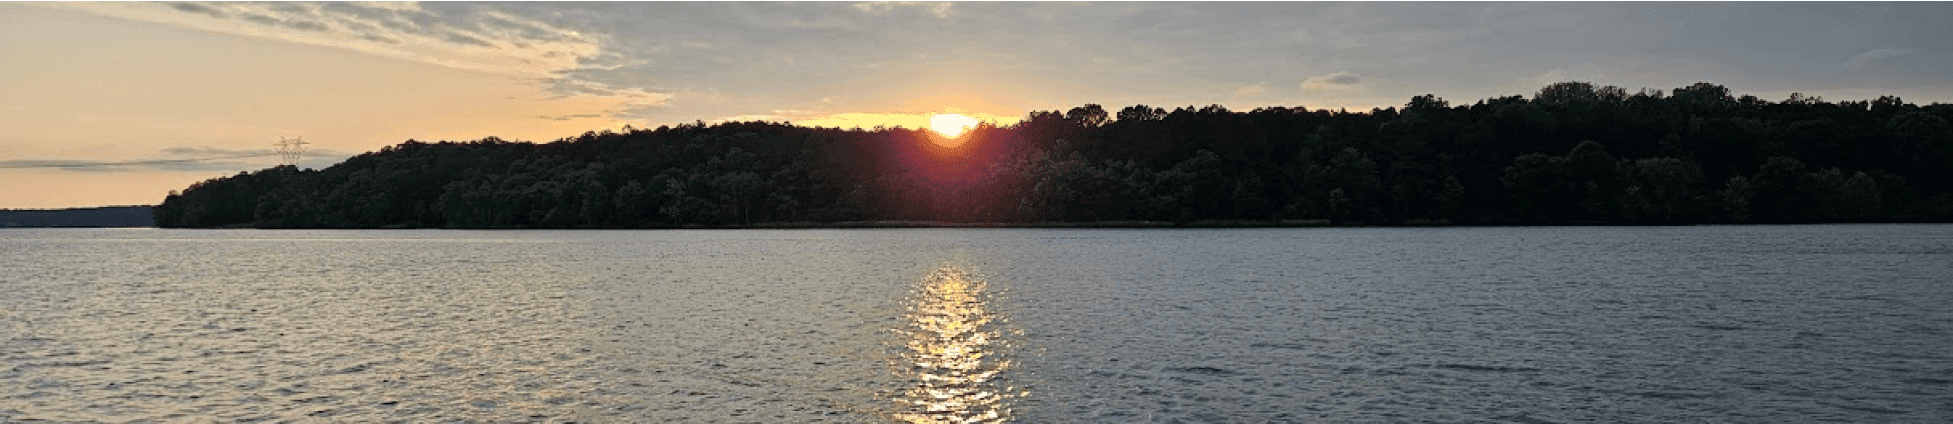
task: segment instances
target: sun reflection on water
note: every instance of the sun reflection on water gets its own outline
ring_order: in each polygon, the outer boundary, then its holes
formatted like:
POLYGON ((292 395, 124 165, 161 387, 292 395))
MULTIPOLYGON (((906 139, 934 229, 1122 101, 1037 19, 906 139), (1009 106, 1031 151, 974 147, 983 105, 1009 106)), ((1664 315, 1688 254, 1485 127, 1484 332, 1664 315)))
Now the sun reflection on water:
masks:
POLYGON ((985 423, 1010 421, 1010 400, 1028 394, 1009 385, 1005 374, 1013 365, 1005 353, 1009 347, 1001 317, 985 308, 986 284, 978 277, 954 265, 943 265, 924 277, 909 302, 905 328, 896 330, 905 340, 895 372, 915 385, 899 395, 900 410, 893 417, 910 423, 985 423))

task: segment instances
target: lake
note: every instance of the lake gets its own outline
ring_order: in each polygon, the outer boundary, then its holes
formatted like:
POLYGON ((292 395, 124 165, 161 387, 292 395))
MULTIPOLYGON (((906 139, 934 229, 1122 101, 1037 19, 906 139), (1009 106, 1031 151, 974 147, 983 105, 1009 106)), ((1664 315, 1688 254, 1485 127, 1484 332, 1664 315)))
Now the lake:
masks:
POLYGON ((107 229, 0 230, 0 421, 136 421, 140 420, 502 422, 1344 422, 1348 421, 1941 422, 1953 420, 1953 225, 1825 225, 1813 226, 1214 229, 911 229, 622 231, 324 231, 107 229))

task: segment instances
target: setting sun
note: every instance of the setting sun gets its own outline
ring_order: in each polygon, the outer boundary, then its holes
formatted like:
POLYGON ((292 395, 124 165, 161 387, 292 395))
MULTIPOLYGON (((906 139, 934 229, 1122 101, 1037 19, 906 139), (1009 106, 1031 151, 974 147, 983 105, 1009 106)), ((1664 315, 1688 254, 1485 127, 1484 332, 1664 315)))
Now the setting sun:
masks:
POLYGON ((978 119, 959 114, 939 114, 930 117, 930 128, 934 131, 947 137, 955 137, 959 136, 968 129, 976 126, 980 122, 978 119))

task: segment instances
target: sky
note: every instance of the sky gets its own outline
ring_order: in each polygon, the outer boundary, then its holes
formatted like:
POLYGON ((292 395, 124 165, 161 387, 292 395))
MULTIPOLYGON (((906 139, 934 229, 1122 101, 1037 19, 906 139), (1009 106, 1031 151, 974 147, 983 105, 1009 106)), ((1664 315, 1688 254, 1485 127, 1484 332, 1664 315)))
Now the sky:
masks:
POLYGON ((352 3, 0 3, 0 209, 153 204, 197 181, 275 166, 273 142, 300 138, 310 144, 300 167, 324 168, 345 158, 405 141, 502 139, 547 142, 591 131, 688 123, 761 120, 824 127, 925 126, 932 114, 957 113, 1007 126, 1034 111, 1102 104, 1110 111, 1136 104, 1171 108, 1217 104, 1241 111, 1270 106, 1363 110, 1404 105, 1412 95, 1433 94, 1461 105, 1496 96, 1530 95, 1546 84, 1565 81, 1668 90, 1704 80, 1777 102, 1795 91, 1837 102, 1895 95, 1916 104, 1953 101, 1953 3, 1779 2, 1701 3, 1362 3, 902 2, 352 3))

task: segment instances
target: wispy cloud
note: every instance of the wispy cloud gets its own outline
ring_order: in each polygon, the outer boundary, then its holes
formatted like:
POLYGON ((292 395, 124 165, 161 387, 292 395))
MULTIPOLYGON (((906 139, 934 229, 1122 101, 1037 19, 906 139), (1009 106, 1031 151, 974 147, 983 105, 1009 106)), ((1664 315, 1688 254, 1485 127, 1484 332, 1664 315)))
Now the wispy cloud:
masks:
POLYGON ((201 146, 181 146, 161 149, 160 152, 166 155, 173 156, 204 157, 238 157, 261 156, 270 156, 278 153, 273 149, 229 149, 201 146))
POLYGON ((251 33, 255 35, 342 47, 414 61, 535 77, 554 98, 601 98, 622 102, 619 111, 634 111, 663 105, 675 95, 643 80, 627 78, 605 78, 622 72, 604 72, 648 63, 644 51, 620 56, 611 33, 628 30, 622 25, 592 25, 593 20, 608 20, 603 16, 586 16, 549 5, 550 10, 535 10, 535 4, 421 4, 417 2, 271 2, 267 4, 237 4, 233 2, 180 2, 170 5, 174 10, 292 30, 296 33, 251 33))
POLYGON ((948 18, 955 4, 948 2, 885 1, 854 2, 854 7, 864 12, 876 14, 886 14, 907 11, 926 13, 939 18, 948 18))
POLYGON ((201 4, 189 2, 172 2, 165 4, 174 9, 190 13, 201 14, 221 19, 229 19, 230 15, 211 7, 201 4))
POLYGON ((244 12, 239 14, 239 19, 249 22, 268 26, 288 28, 304 31, 321 32, 331 30, 328 26, 318 21, 299 19, 284 19, 263 14, 244 12))
MULTIPOLYGON (((40 169, 95 173, 138 173, 162 171, 241 171, 267 168, 277 164, 277 152, 271 149, 231 149, 197 146, 178 146, 158 150, 159 155, 118 160, 30 159, 0 160, 0 169, 40 169)), ((329 149, 307 149, 300 164, 315 167, 336 163, 352 155, 348 153, 329 149)))
POLYGON ((602 114, 575 114, 573 115, 549 116, 536 116, 540 119, 563 121, 588 118, 601 118, 606 116, 602 114))
POLYGON ((1363 78, 1357 74, 1345 71, 1341 71, 1330 74, 1306 78, 1299 86, 1305 90, 1319 90, 1342 89, 1352 88, 1363 81, 1363 78))
POLYGON ((1886 48, 1867 51, 1856 55, 1846 61, 1846 65, 1854 69, 1867 69, 1877 67, 1880 63, 1909 55, 1913 51, 1906 49, 1886 48))
MULTIPOLYGON (((501 11, 495 4, 457 3, 287 2, 263 3, 221 2, 178 2, 164 4, 169 10, 260 26, 256 29, 212 22, 187 22, 201 29, 296 42, 341 47, 374 54, 472 70, 552 79, 557 72, 580 68, 584 59, 602 55, 607 37, 501 11), (262 29, 277 29, 291 32, 266 31, 262 29)), ((83 8, 111 14, 132 13, 109 5, 83 8)))
MULTIPOLYGON (((606 71, 647 63, 642 54, 620 55, 611 34, 628 27, 591 27, 590 19, 615 19, 603 16, 578 16, 576 8, 564 9, 553 5, 540 9, 525 4, 465 3, 281 2, 271 3, 207 2, 179 2, 166 4, 167 10, 213 18, 186 23, 201 29, 311 44, 339 47, 384 56, 462 69, 534 78, 556 97, 593 97, 620 101, 624 112, 663 105, 673 94, 650 89, 654 85, 613 77, 606 71)), ((113 14, 128 12, 120 8, 93 5, 92 10, 113 14)))
POLYGON ((1249 104, 1262 101, 1268 93, 1268 84, 1264 82, 1238 88, 1233 91, 1228 100, 1228 104, 1238 106, 1249 104))

